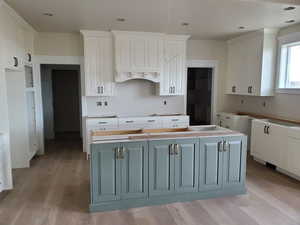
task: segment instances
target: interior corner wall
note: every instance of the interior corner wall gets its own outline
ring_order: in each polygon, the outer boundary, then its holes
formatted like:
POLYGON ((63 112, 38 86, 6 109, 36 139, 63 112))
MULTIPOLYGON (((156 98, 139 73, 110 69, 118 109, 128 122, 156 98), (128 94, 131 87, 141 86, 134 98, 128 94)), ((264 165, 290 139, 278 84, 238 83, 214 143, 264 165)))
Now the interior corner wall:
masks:
MULTIPOLYGON (((226 104, 223 111, 234 112, 239 112, 237 111, 245 112, 249 112, 253 113, 271 115, 280 117, 288 119, 300 120, 300 96, 296 94, 285 94, 275 93, 275 97, 264 97, 242 96, 237 96, 229 95, 225 98, 227 99, 226 104), (241 103, 243 99, 243 104, 241 103)), ((296 32, 300 32, 300 23, 280 30, 278 36, 282 36, 296 32)))

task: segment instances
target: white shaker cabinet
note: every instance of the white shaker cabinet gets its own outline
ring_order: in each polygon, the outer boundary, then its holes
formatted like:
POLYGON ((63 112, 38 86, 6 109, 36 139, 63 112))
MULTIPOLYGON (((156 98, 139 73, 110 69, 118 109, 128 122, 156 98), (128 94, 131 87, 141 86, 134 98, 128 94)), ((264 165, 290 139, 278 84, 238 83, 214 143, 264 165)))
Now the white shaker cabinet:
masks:
POLYGON ((164 53, 163 68, 163 72, 160 80, 159 89, 159 95, 165 95, 169 96, 170 95, 184 95, 185 91, 186 72, 186 42, 190 36, 184 35, 166 35, 164 43, 164 53))
POLYGON ((110 32, 97 31, 86 31, 82 30, 81 32, 84 38, 84 57, 85 65, 84 63, 85 71, 85 96, 113 96, 114 94, 113 64, 113 45, 112 36, 110 32))
POLYGON ((4 144, 2 134, 0 134, 0 191, 1 193, 4 189, 4 179, 5 163, 4 148, 4 144))
POLYGON ((284 168, 285 161, 284 158, 287 153, 288 152, 284 150, 287 148, 287 134, 290 127, 286 126, 283 124, 279 124, 272 122, 268 120, 253 120, 252 122, 251 155, 259 159, 277 166, 281 168, 284 168))
POLYGON ((299 161, 300 157, 300 129, 299 127, 297 128, 291 128, 288 133, 288 142, 287 152, 283 169, 284 169, 297 176, 300 178, 300 165, 299 161))
POLYGON ((263 29, 258 31, 249 33, 230 40, 228 42, 228 71, 227 88, 226 93, 229 94, 241 95, 260 96, 274 96, 274 90, 275 69, 276 57, 276 40, 277 30, 273 29, 263 29))

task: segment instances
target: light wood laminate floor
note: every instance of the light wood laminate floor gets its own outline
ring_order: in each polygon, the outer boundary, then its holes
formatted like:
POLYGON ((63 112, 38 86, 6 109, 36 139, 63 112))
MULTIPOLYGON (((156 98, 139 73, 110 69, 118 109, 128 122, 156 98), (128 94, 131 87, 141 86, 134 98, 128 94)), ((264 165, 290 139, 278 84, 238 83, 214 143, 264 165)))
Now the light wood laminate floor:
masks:
POLYGON ((300 224, 300 182, 266 168, 250 159, 248 163, 247 174, 247 188, 248 192, 246 195, 180 203, 131 209, 127 210, 88 214, 89 194, 89 163, 85 159, 85 154, 81 152, 80 143, 69 140, 52 143, 48 146, 46 155, 35 158, 30 169, 19 169, 14 171, 15 189, 0 196, 0 225, 130 225, 293 225, 300 224))

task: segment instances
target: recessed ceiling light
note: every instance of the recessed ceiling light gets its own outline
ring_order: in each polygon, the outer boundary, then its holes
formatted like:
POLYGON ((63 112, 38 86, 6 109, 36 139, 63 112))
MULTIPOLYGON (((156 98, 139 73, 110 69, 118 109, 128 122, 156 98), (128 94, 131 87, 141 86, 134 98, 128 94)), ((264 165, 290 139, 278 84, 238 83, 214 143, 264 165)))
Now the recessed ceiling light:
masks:
POLYGON ((284 23, 294 23, 296 21, 294 20, 289 20, 284 23))
POLYGON ((54 14, 50 13, 47 12, 42 14, 45 16, 47 16, 52 17, 53 15, 54 14))
POLYGON ((180 25, 185 26, 189 26, 189 23, 185 22, 184 22, 180 25))
POLYGON ((239 25, 238 29, 242 30, 246 28, 244 26, 240 26, 239 25))
POLYGON ((285 11, 288 11, 293 10, 297 7, 291 6, 284 8, 285 11))
POLYGON ((124 22, 125 20, 125 18, 117 18, 116 20, 119 22, 124 22))

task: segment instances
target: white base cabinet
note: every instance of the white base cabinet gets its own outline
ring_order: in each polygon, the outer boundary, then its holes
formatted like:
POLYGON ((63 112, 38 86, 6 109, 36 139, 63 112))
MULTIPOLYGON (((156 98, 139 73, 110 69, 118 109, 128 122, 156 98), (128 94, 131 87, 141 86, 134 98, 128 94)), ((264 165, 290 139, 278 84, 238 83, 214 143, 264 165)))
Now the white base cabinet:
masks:
POLYGON ((92 142, 90 133, 97 130, 99 131, 120 130, 126 130, 147 129, 170 128, 185 128, 189 126, 189 116, 181 115, 183 116, 153 116, 137 117, 115 118, 90 118, 86 117, 84 120, 85 134, 83 140, 84 151, 89 155, 90 153, 90 145, 92 142))
POLYGON ((224 112, 220 112, 216 114, 216 125, 229 129, 237 131, 242 133, 248 136, 248 149, 250 149, 251 133, 251 118, 248 117, 250 116, 242 115, 237 115, 233 113, 224 112))
POLYGON ((270 163, 277 166, 278 170, 282 172, 287 172, 288 175, 294 175, 300 178, 300 166, 299 162, 300 152, 300 128, 292 127, 297 125, 287 123, 270 121, 271 120, 252 120, 252 125, 251 155, 260 161, 270 163))
POLYGON ((4 173, 5 169, 4 167, 5 161, 4 163, 5 158, 4 153, 4 145, 1 133, 0 135, 0 191, 1 193, 4 189, 4 173))

